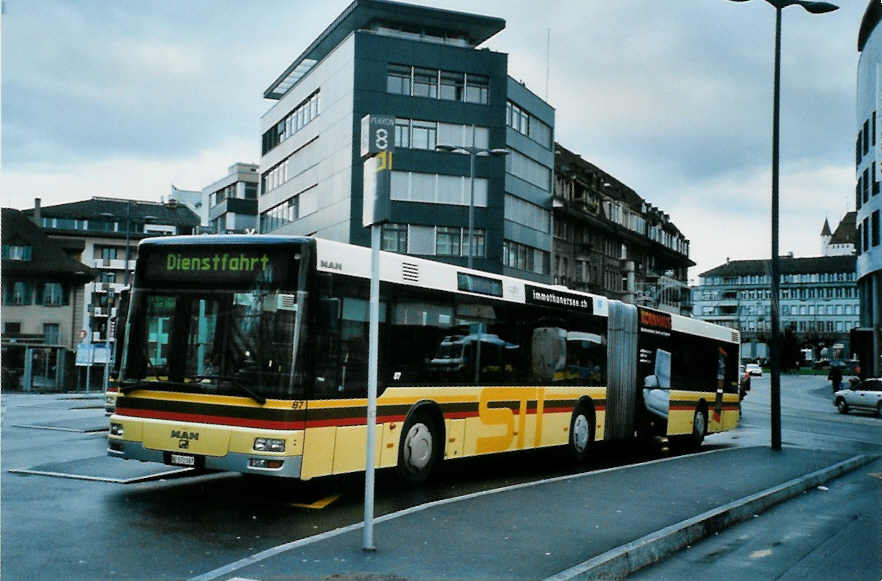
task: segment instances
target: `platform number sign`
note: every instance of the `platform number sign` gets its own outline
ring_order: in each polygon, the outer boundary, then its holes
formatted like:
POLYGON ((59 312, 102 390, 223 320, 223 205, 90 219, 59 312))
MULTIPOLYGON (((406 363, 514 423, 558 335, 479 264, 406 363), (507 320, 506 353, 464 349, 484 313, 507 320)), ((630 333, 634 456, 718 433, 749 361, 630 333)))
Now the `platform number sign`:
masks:
POLYGON ((391 174, 393 160, 395 128, 395 117, 386 115, 365 115, 361 121, 361 155, 364 160, 363 167, 363 223, 365 227, 389 221, 391 174))

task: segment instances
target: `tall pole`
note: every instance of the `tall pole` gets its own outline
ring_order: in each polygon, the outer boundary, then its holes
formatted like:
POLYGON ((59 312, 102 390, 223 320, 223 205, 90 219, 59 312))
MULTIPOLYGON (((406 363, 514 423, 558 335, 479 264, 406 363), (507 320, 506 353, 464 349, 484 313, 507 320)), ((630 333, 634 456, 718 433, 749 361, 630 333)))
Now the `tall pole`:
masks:
POLYGON ((127 208, 126 231, 125 254, 125 284, 128 288, 130 280, 129 266, 130 252, 130 240, 131 218, 131 200, 127 200, 127 208))
POLYGON ((365 496, 364 511, 363 550, 372 551, 376 550, 373 537, 376 440, 376 416, 377 394, 378 355, 379 293, 379 256, 381 224, 372 224, 371 229, 371 270, 369 312, 369 348, 368 381, 367 424, 365 496))
MULTIPOLYGON (((467 263, 469 269, 473 268, 473 235, 474 213, 474 172, 475 158, 476 154, 474 150, 469 150, 470 160, 470 197, 468 219, 468 254, 467 263)), ((474 127, 473 129, 473 138, 474 136, 474 127)))
POLYGON ((780 94, 780 66, 782 9, 781 5, 776 5, 776 25, 774 71, 773 124, 771 224, 771 322, 772 326, 770 351, 771 365, 771 449, 781 451, 781 417, 780 384, 781 355, 779 347, 779 124, 780 94))

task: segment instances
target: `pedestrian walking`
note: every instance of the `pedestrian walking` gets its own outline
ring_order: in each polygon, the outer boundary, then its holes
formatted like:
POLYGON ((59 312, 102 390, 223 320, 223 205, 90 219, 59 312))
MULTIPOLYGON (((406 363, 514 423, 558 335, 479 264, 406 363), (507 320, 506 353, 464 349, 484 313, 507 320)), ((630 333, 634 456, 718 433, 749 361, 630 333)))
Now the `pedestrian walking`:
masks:
POLYGON ((830 370, 828 374, 828 380, 832 381, 833 393, 839 391, 842 380, 842 372, 839 366, 831 366, 830 370))

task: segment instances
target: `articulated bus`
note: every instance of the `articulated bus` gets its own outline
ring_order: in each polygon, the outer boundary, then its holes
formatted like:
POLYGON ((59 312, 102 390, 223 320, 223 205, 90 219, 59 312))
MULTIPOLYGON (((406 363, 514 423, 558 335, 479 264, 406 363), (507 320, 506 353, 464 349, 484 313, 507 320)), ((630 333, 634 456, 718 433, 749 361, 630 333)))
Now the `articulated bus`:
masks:
MULTIPOLYGON (((593 295, 384 251, 380 256, 380 303, 376 467, 395 467, 406 481, 421 482, 444 460, 551 446, 568 446, 579 460, 587 458, 595 442, 632 439, 637 433, 680 438, 699 445, 706 434, 732 429, 739 422, 738 331, 593 295)), ((370 249, 316 238, 259 235, 150 238, 140 243, 126 327, 115 413, 110 417, 109 456, 192 467, 306 479, 365 470, 370 249)))

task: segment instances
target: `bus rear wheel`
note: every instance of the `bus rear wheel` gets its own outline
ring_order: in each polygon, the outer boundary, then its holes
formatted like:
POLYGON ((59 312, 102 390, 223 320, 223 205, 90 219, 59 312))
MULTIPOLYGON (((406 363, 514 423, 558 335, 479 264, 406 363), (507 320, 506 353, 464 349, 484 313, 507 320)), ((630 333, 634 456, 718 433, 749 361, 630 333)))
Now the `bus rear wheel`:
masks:
POLYGON ((696 409, 693 419, 693 427, 691 439, 692 446, 696 448, 701 446, 707 433, 707 412, 702 406, 696 409))
POLYGON ((576 460, 581 463, 586 461, 590 446, 594 439, 594 417, 589 408, 585 404, 580 404, 573 412, 571 419, 570 426, 569 448, 576 460))
POLYGON ((407 419, 403 427, 399 446, 397 467, 399 476, 404 480, 413 484, 422 483, 428 479, 440 458, 441 433, 437 426, 437 422, 426 412, 422 410, 416 410, 407 419))

